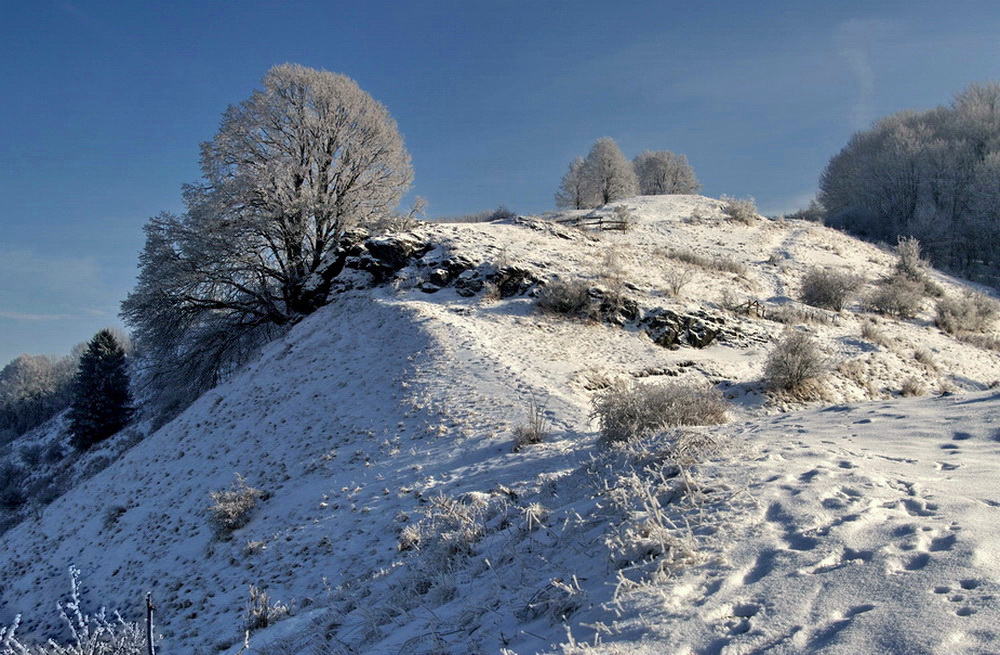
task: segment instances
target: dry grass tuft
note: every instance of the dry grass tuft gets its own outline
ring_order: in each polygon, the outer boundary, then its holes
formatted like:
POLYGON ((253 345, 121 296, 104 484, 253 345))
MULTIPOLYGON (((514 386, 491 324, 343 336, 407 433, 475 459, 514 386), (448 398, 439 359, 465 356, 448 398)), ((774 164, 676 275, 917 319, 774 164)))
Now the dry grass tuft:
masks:
POLYGON ((709 387, 694 387, 678 383, 650 384, 630 380, 612 385, 598 394, 593 401, 592 417, 598 420, 604 443, 618 442, 650 435, 668 428, 683 425, 711 425, 725 423, 728 405, 716 389, 709 387))

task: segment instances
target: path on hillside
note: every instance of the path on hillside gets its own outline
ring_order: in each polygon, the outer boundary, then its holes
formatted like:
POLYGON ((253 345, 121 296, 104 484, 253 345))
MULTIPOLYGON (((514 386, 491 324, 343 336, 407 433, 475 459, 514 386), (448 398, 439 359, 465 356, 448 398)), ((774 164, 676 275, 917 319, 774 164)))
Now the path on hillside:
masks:
MULTIPOLYGON (((802 238, 807 232, 807 228, 797 228, 789 233, 784 239, 778 248, 773 251, 772 256, 776 255, 783 261, 794 261, 793 249, 798 245, 802 238)), ((770 267, 769 273, 774 291, 774 296, 769 300, 774 301, 781 301, 789 298, 787 288, 782 271, 782 262, 777 262, 770 267)))

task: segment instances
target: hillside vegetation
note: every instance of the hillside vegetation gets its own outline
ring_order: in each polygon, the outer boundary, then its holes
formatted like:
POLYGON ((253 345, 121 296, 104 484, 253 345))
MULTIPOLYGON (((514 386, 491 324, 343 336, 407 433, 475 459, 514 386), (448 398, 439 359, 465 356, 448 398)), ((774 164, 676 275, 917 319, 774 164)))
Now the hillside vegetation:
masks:
MULTIPOLYGON (((986 652, 998 637, 1000 565, 992 554, 999 509, 1000 342, 989 299, 916 261, 909 273, 898 255, 814 223, 767 220, 715 199, 682 195, 629 198, 612 207, 468 224, 427 224, 377 237, 355 230, 345 270, 333 284, 333 300, 264 348, 262 355, 144 439, 119 434, 79 456, 77 484, 0 536, 1 626, 23 615, 18 638, 67 637, 53 601, 67 595, 70 565, 80 570, 86 608, 108 607, 138 621, 148 589, 155 599, 163 653, 239 652, 248 630, 252 652, 264 653, 517 653, 986 652), (621 218, 627 231, 595 231, 571 225, 595 217, 621 218), (961 307, 982 306, 973 321, 961 307), (834 290, 809 287, 840 279, 834 290), (85 475, 86 463, 107 459, 85 475)), ((40 448, 59 437, 56 428, 29 435, 40 448)))

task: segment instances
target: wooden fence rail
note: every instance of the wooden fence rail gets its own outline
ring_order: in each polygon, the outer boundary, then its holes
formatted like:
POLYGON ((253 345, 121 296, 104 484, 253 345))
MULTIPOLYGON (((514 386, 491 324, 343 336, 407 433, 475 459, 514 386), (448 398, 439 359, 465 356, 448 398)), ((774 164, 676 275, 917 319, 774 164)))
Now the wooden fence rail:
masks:
POLYGON ((600 216, 586 215, 588 216, 564 218, 556 220, 557 223, 587 229, 601 231, 626 231, 627 227, 627 221, 609 216, 600 216))

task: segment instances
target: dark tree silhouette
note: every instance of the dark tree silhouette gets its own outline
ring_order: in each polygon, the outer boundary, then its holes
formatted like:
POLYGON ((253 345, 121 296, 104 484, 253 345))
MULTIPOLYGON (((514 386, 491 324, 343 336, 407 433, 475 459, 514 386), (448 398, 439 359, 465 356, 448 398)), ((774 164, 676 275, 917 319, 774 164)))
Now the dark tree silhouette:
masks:
POLYGON ((81 357, 74 383, 74 395, 69 412, 71 444, 79 450, 85 450, 122 429, 129 421, 133 412, 126 353, 122 345, 110 330, 104 329, 96 334, 81 357))

